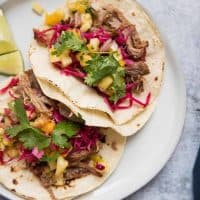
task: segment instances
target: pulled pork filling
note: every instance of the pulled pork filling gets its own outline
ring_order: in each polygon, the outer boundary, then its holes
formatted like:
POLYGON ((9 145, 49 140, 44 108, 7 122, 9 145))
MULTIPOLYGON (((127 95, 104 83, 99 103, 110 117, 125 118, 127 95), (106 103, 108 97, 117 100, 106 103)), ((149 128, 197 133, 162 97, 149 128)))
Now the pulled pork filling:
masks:
MULTIPOLYGON (((50 60, 54 66, 67 76, 73 76, 82 80, 86 84, 96 89, 103 96, 110 107, 113 111, 119 109, 126 109, 139 101, 133 101, 134 97, 134 93, 139 94, 144 91, 144 76, 148 75, 150 72, 149 68, 145 61, 146 54, 148 46, 148 41, 143 41, 140 37, 135 25, 131 24, 126 18, 121 11, 111 5, 107 5, 97 10, 92 7, 87 0, 76 0, 75 3, 69 4, 70 15, 69 17, 51 25, 48 29, 40 30, 34 29, 34 37, 36 41, 48 47, 50 55, 50 60), (119 106, 119 104, 126 104, 127 101, 131 101, 129 106, 119 106)), ((140 105, 148 105, 150 98, 148 102, 140 105)), ((148 96, 151 96, 150 92, 148 96)))
POLYGON ((10 94, 11 99, 8 103, 9 107, 4 109, 4 111, 1 115, 0 128, 0 165, 4 165, 14 159, 25 161, 27 168, 31 170, 35 176, 37 176, 45 187, 67 185, 70 181, 92 174, 95 176, 102 177, 104 173, 106 163, 99 154, 106 137, 100 132, 98 128, 85 126, 82 119, 76 116, 64 105, 46 97, 42 92, 34 76, 32 71, 28 71, 16 78, 18 80, 15 84, 11 84, 3 89, 1 94, 6 93, 10 94), (98 168, 98 164, 105 166, 101 169, 98 168))

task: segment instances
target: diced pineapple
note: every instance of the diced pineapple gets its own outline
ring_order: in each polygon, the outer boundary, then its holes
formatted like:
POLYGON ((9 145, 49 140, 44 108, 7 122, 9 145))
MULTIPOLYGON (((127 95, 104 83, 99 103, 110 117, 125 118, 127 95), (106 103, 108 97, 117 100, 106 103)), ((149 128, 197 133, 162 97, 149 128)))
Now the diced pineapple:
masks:
POLYGON ((113 53, 113 55, 118 62, 119 62, 120 66, 124 67, 125 65, 125 61, 124 63, 123 57, 120 50, 118 49, 117 51, 113 53))
POLYGON ((101 91, 105 91, 110 87, 113 82, 113 78, 110 76, 108 76, 103 79, 98 83, 98 87, 101 91))
POLYGON ((33 127, 41 129, 44 133, 48 134, 48 135, 52 133, 55 127, 55 122, 47 117, 47 116, 42 115, 33 122, 31 122, 31 126, 33 126, 33 127))
POLYGON ((59 156, 57 160, 56 171, 55 173, 56 183, 57 186, 62 185, 64 184, 63 175, 63 174, 65 170, 68 166, 68 161, 66 160, 61 156, 59 156))
POLYGON ((87 32, 92 26, 93 20, 92 22, 92 17, 89 13, 85 13, 81 15, 81 25, 82 23, 80 30, 83 32, 87 32))
POLYGON ((107 168, 109 167, 105 160, 102 158, 103 157, 97 154, 96 154, 91 156, 91 160, 93 161, 93 165, 95 168, 97 164, 100 164, 104 166, 105 167, 104 170, 99 170, 100 172, 104 172, 109 169, 107 168))
POLYGON ((1 137, 4 133, 5 132, 3 128, 0 128, 0 135, 1 137))
POLYGON ((118 51, 119 48, 117 43, 114 41, 113 41, 110 46, 110 50, 113 51, 118 51))
POLYGON ((88 7, 89 7, 89 3, 88 0, 77 0, 75 1, 68 1, 67 4, 68 7, 71 12, 75 12, 77 11, 81 13, 85 13, 88 7))
POLYGON ((57 160, 57 164, 56 169, 55 176, 57 176, 57 177, 61 175, 61 173, 62 175, 64 171, 68 166, 68 161, 63 158, 62 156, 59 156, 57 160))
POLYGON ((0 138, 0 151, 4 151, 5 150, 5 146, 2 142, 0 138))
POLYGON ((3 137, 2 139, 2 143, 6 146, 11 146, 13 144, 11 140, 6 137, 3 137))
POLYGON ((56 162, 48 162, 48 164, 50 168, 50 170, 55 170, 56 168, 56 162))
POLYGON ((19 151, 13 147, 11 147, 6 150, 6 154, 11 158, 15 158, 19 155, 19 151))
POLYGON ((4 151, 5 147, 5 145, 3 143, 3 139, 4 129, 2 128, 0 128, 0 151, 4 151))
POLYGON ((49 50, 50 54, 50 59, 51 63, 60 62, 61 62, 63 67, 65 67, 71 64, 72 62, 72 60, 70 56, 69 55, 70 51, 68 51, 68 50, 64 52, 59 56, 52 54, 54 52, 54 48, 53 47, 49 50))
POLYGON ((79 61, 82 67, 85 67, 86 66, 88 61, 92 59, 90 55, 82 53, 78 53, 76 56, 78 61, 79 61))
POLYGON ((67 5, 70 11, 72 12, 76 12, 77 10, 77 3, 75 2, 67 2, 67 5))
POLYGON ((119 63, 121 67, 124 67, 125 66, 125 62, 122 58, 122 60, 119 60, 119 63))
POLYGON ((41 16, 42 14, 43 16, 44 11, 43 7, 37 2, 33 2, 32 5, 32 10, 37 14, 41 16))
POLYGON ((63 10, 64 9, 58 9, 56 10, 51 13, 46 13, 45 16, 45 24, 49 26, 52 26, 62 21, 63 19, 64 21, 65 15, 65 14, 63 10))
POLYGON ((91 156, 91 160, 96 163, 100 162, 104 161, 103 160, 102 156, 98 155, 99 154, 95 154, 91 156))
POLYGON ((41 128, 42 131, 48 135, 50 135, 53 131, 55 127, 55 122, 51 120, 50 120, 44 124, 41 128))
POLYGON ((91 52, 95 52, 99 51, 99 48, 100 42, 98 38, 92 38, 87 46, 88 48, 91 52))
POLYGON ((39 128, 39 129, 43 127, 48 120, 50 120, 45 116, 43 115, 39 117, 33 122, 31 122, 31 126, 36 127, 34 128, 39 128))
POLYGON ((60 57, 55 55, 53 55, 50 51, 49 59, 50 57, 50 62, 53 63, 55 63, 61 61, 60 57))
POLYGON ((66 55, 62 55, 61 58, 61 62, 63 67, 67 67, 68 65, 72 64, 72 58, 70 56, 66 55))

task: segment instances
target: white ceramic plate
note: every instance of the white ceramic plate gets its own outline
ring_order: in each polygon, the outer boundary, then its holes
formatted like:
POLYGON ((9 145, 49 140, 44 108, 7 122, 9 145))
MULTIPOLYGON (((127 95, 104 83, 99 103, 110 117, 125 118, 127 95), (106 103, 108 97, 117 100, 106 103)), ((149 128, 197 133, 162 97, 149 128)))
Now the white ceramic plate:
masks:
MULTIPOLYGON (((80 199, 95 200, 102 200, 106 199, 113 200, 121 199, 138 190, 153 178, 164 166, 173 152, 180 138, 184 120, 186 104, 186 95, 184 82, 182 73, 178 67, 176 61, 173 56, 173 52, 168 48, 166 48, 166 53, 167 59, 164 85, 160 96, 157 108, 151 119, 141 131, 136 135, 128 139, 128 143, 124 155, 118 168, 108 181, 103 186, 80 199)), ((31 1, 27 0, 9 0, 2 5, 8 19, 16 41, 19 49, 22 51, 26 66, 30 65, 29 64, 27 53, 29 43, 32 37, 32 28, 40 23, 41 18, 35 15, 31 10, 31 1)), ((49 10, 53 9, 59 5, 63 4, 64 0, 40 0, 42 5, 49 10)), ((0 186, 0 194, 10 199, 16 200, 18 198, 0 186)))

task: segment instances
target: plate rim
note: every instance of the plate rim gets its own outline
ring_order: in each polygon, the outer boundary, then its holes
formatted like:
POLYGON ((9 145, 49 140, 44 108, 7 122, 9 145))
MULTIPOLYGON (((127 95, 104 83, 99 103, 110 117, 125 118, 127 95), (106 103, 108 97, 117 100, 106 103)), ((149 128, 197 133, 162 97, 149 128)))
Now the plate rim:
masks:
MULTIPOLYGON (((173 144, 170 147, 167 153, 168 153, 162 161, 160 165, 154 167, 154 172, 148 177, 140 184, 133 190, 132 188, 131 190, 131 186, 123 190, 123 192, 119 193, 120 199, 126 198, 133 194, 144 187, 147 184, 160 173, 160 172, 168 162, 175 152, 176 148, 180 141, 183 132, 185 119, 187 107, 187 94, 185 78, 183 70, 182 70, 178 61, 175 57, 174 51, 172 46, 167 43, 167 39, 166 41, 163 33, 159 30, 160 36, 162 41, 166 42, 163 42, 165 50, 166 55, 168 54, 167 51, 171 53, 170 57, 172 57, 173 61, 175 64, 176 70, 178 74, 179 79, 180 93, 182 95, 180 99, 181 99, 181 105, 180 105, 182 113, 181 117, 179 119, 179 124, 178 124, 176 132, 177 132, 176 136, 176 140, 173 140, 173 144)), ((139 2, 140 5, 151 19, 153 19, 153 18, 149 11, 139 2)), ((1 193, 0 196, 2 196, 6 198, 10 198, 11 195, 6 195, 5 193, 1 193)), ((2 1, 4 2, 0 2, 0 6, 4 6, 3 5, 7 0, 2 1)), ((157 23, 155 23, 155 20, 152 20, 155 25, 159 29, 159 27, 157 23)), ((4 189, 9 192, 7 189, 3 188, 4 189)), ((12 193, 12 195, 16 195, 14 194, 12 193)), ((18 196, 15 197, 19 198, 18 196)), ((11 199, 13 199, 12 196, 11 199)), ((165 68, 167 67, 166 65, 165 68)))

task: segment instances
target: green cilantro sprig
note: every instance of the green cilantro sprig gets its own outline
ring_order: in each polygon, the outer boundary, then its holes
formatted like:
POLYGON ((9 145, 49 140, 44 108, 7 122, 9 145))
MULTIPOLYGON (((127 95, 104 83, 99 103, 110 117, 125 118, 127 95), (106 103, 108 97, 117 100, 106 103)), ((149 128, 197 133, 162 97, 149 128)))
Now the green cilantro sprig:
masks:
POLYGON ((16 99, 14 105, 14 110, 20 123, 20 124, 7 129, 6 131, 11 138, 16 137, 18 137, 19 141, 22 142, 25 148, 30 149, 35 148, 33 147, 38 147, 39 150, 43 149, 49 146, 51 139, 45 136, 37 129, 31 126, 26 114, 26 112, 24 108, 23 103, 21 99, 16 99))
POLYGON ((39 151, 49 146, 51 141, 52 141, 58 146, 62 148, 66 148, 69 144, 68 139, 75 135, 78 131, 80 128, 79 124, 71 122, 64 122, 64 121, 57 124, 56 125, 52 135, 52 137, 48 137, 43 134, 40 130, 31 126, 26 114, 26 112, 24 108, 23 103, 21 99, 18 99, 14 101, 14 111, 16 114, 19 121, 19 124, 11 127, 6 130, 6 131, 11 138, 17 137, 20 142, 22 142, 24 147, 28 149, 33 149, 34 147, 38 147, 39 151))
POLYGON ((99 82, 100 81, 107 76, 112 76, 113 80, 113 82, 111 86, 113 93, 113 94, 110 98, 111 102, 115 102, 125 95, 125 82, 124 78, 125 76, 125 72, 124 68, 121 67, 119 63, 112 54, 106 55, 97 55, 97 54, 92 56, 92 59, 87 62, 87 66, 83 68, 87 73, 87 77, 85 78, 85 82, 87 85, 95 87, 99 82))
POLYGON ((58 41, 54 46, 55 51, 53 51, 53 54, 58 56, 62 54, 65 50, 71 50, 75 52, 87 52, 88 50, 85 42, 79 37, 74 33, 70 31, 65 31, 67 32, 63 32, 59 38, 58 41))
POLYGON ((65 148, 69 146, 70 145, 68 141, 68 139, 75 135, 76 135, 76 134, 80 128, 78 124, 77 123, 69 122, 70 121, 66 122, 63 121, 63 122, 58 123, 55 128, 52 135, 52 139, 54 143, 55 144, 62 148, 65 148))

